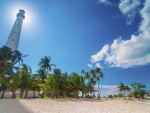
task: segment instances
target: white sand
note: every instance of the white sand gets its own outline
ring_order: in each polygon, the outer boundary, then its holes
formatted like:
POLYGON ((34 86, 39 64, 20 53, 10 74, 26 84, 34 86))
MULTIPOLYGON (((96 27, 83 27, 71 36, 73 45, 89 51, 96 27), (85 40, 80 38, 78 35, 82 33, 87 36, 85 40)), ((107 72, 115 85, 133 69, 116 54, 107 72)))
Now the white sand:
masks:
POLYGON ((18 100, 14 99, 0 99, 0 113, 150 113, 150 105, 138 103, 131 101, 126 102, 125 100, 112 100, 102 101, 83 100, 69 99, 71 100, 65 99, 53 99, 55 100, 47 99, 22 99, 18 100))

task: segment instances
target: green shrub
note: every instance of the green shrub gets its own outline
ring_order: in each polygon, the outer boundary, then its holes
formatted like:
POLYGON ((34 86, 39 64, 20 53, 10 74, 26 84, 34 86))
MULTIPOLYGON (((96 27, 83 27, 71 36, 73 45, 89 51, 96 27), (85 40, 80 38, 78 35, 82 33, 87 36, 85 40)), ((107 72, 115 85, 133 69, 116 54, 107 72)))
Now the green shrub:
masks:
POLYGON ((114 95, 114 97, 118 97, 118 95, 114 95))
POLYGON ((108 98, 113 98, 113 96, 111 95, 109 95, 108 98))
POLYGON ((124 97, 124 96, 121 92, 120 94, 119 92, 118 97, 124 97))

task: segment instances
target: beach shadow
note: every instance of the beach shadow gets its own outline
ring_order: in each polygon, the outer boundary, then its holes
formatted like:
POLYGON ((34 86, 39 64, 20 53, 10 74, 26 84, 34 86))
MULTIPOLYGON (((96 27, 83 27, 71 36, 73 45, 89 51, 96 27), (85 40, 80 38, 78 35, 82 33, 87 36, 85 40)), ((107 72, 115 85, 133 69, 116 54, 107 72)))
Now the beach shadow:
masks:
POLYGON ((27 109, 28 108, 24 106, 16 99, 0 99, 0 112, 3 113, 33 113, 27 109))

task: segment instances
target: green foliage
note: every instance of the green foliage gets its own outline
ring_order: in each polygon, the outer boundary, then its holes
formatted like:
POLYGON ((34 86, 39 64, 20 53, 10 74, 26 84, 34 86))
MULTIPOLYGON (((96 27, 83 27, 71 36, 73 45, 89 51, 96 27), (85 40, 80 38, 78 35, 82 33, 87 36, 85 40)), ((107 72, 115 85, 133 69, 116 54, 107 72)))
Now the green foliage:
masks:
POLYGON ((114 95, 114 97, 118 97, 118 95, 114 95))
POLYGON ((130 94, 128 94, 127 97, 132 97, 132 95, 130 94))
POLYGON ((119 92, 118 97, 123 97, 124 96, 121 92, 120 94, 119 92))
POLYGON ((108 98, 113 98, 113 96, 111 95, 109 95, 108 98))

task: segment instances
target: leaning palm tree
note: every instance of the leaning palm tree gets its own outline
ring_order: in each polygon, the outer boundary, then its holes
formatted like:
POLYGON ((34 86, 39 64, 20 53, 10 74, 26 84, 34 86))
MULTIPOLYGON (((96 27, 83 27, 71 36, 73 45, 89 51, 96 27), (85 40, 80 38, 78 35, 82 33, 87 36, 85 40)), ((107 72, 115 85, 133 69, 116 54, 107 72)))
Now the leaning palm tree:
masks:
POLYGON ((52 57, 46 57, 46 55, 43 59, 42 57, 41 60, 38 65, 42 68, 46 70, 47 71, 47 75, 48 77, 48 72, 51 71, 51 66, 55 66, 56 68, 56 65, 54 64, 50 64, 51 58, 52 57))
POLYGON ((124 93, 124 98, 125 96, 125 91, 131 92, 129 91, 131 90, 129 86, 125 86, 124 83, 120 82, 120 86, 119 84, 118 87, 120 92, 123 91, 124 93))

